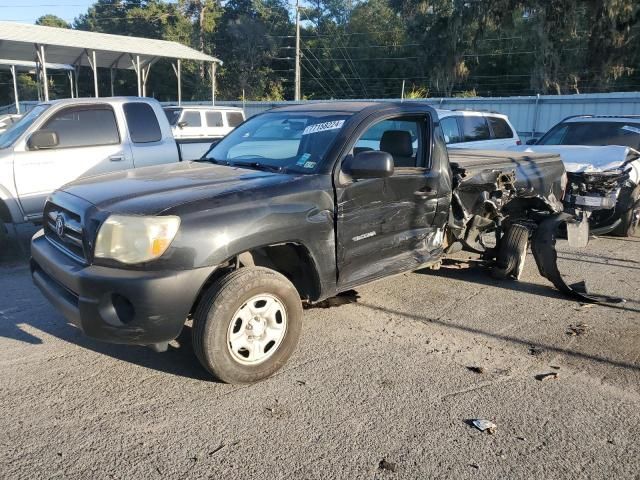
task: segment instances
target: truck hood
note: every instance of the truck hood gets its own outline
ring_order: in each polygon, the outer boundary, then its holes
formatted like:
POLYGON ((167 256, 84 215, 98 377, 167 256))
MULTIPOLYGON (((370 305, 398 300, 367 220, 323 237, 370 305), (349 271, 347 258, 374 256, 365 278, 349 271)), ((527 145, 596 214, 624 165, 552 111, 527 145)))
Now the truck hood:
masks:
POLYGON ((124 213, 153 215, 176 206, 200 200, 250 189, 254 191, 264 187, 291 181, 293 177, 286 174, 259 171, 236 167, 218 165, 202 162, 184 162, 146 167, 90 177, 75 181, 64 186, 60 190, 88 201, 99 209, 115 213, 124 213))
POLYGON ((609 146, 552 145, 532 145, 528 146, 510 147, 510 150, 523 152, 550 153, 556 153, 561 156, 567 172, 578 173, 584 172, 589 173, 631 168, 630 179, 636 184, 640 179, 640 152, 630 147, 613 145, 609 146))

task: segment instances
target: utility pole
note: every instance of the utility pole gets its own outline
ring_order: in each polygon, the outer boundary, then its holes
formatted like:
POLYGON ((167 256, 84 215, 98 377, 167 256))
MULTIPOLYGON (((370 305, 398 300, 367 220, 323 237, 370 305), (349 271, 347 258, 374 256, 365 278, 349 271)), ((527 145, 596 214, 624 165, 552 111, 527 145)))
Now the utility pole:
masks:
POLYGON ((301 62, 300 54, 300 11, 299 0, 296 0, 296 42, 295 65, 295 89, 294 100, 298 102, 301 98, 301 75, 300 68, 301 67, 300 60, 301 62))

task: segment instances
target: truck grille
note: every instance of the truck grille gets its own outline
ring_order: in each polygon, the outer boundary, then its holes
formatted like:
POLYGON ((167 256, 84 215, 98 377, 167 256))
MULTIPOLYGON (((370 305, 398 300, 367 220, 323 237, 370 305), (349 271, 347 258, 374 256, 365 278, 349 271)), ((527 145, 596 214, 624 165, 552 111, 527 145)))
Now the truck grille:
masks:
POLYGON ((83 233, 82 220, 80 215, 51 202, 47 202, 44 213, 44 229, 46 238, 54 245, 75 259, 86 264, 86 256, 83 239, 83 233))

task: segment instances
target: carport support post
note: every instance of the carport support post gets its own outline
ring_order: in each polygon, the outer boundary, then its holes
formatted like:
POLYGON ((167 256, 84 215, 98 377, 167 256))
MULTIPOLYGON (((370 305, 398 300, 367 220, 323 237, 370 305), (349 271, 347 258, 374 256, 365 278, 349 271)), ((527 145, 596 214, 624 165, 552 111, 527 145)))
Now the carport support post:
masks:
POLYGON ((141 74, 140 69, 140 59, 139 55, 136 55, 135 71, 136 71, 137 78, 138 96, 142 96, 141 74))
POLYGON ((46 63, 45 50, 44 45, 37 45, 37 54, 42 74, 44 95, 44 100, 49 101, 48 79, 47 76, 46 63))
POLYGON ((94 80, 94 86, 95 98, 99 97, 98 86, 97 66, 96 59, 96 53, 94 49, 92 52, 92 65, 94 80))
POLYGON ((147 65, 147 66, 142 68, 142 96, 146 97, 146 85, 152 63, 151 60, 147 65))
POLYGON ((212 98, 212 105, 215 105, 215 99, 216 79, 216 62, 212 62, 211 65, 211 78, 212 98))
POLYGON ((74 66, 73 77, 74 77, 75 97, 75 98, 79 98, 78 78, 79 74, 79 66, 75 65, 74 66))
POLYGON ((11 65, 11 67, 10 67, 13 80, 14 96, 16 109, 16 113, 20 115, 20 107, 18 94, 17 79, 15 65, 11 65))
POLYGON ((114 97, 114 68, 110 68, 110 89, 111 97, 114 97))
POLYGON ((72 71, 67 71, 67 75, 69 80, 70 86, 70 98, 74 98, 74 84, 73 77, 74 75, 72 71))
POLYGON ((178 106, 181 106, 182 97, 181 88, 181 59, 177 59, 177 66, 176 71, 177 79, 178 99, 178 106))
POLYGON ((96 57, 96 53, 94 49, 89 56, 89 51, 85 50, 86 56, 87 56, 88 62, 93 71, 94 83, 94 95, 97 99, 99 97, 98 86, 97 68, 96 57))

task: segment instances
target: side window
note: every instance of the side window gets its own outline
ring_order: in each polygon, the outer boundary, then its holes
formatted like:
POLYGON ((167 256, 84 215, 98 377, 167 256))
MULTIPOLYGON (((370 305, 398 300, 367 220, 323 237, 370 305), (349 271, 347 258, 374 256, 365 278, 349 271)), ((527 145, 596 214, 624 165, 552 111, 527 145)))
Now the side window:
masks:
POLYGON ((208 127, 224 127, 223 122, 222 113, 217 111, 206 111, 205 114, 206 122, 208 127))
POLYGON ((564 144, 564 140, 568 130, 567 124, 563 124, 555 128, 545 135, 542 140, 540 144, 547 145, 560 145, 564 144))
POLYGON ((499 117, 486 117, 489 123, 493 132, 493 137, 497 139, 505 139, 514 137, 513 131, 505 120, 499 117))
POLYGON ((460 119, 462 123, 463 136, 464 142, 475 141, 490 140, 490 135, 489 128, 485 118, 481 116, 462 116, 460 119))
POLYGON ((186 122, 188 127, 201 127, 201 116, 199 111, 185 111, 182 116, 181 122, 186 122))
POLYGON ((448 144, 454 143, 458 143, 462 142, 462 138, 456 117, 446 117, 440 120, 440 122, 445 138, 445 142, 448 144))
POLYGON ((227 122, 229 126, 234 128, 244 122, 244 118, 242 113, 238 112, 227 112, 226 114, 227 118, 227 122))
POLYGON ((73 107, 62 110, 54 114, 52 118, 41 128, 45 130, 55 131, 58 135, 59 143, 56 148, 84 147, 119 144, 120 138, 114 113, 111 106, 98 106, 73 107))
POLYGON ((152 107, 145 103, 136 102, 136 103, 126 103, 123 108, 129 131, 132 142, 137 143, 147 143, 160 141, 162 136, 159 124, 154 111, 152 107))
POLYGON ((392 155, 395 167, 400 168, 415 167, 422 162, 418 162, 419 152, 422 148, 422 139, 421 131, 425 122, 420 119, 392 119, 382 121, 373 125, 362 134, 356 143, 353 150, 354 155, 364 151, 384 151, 392 155))

